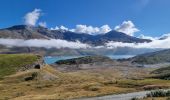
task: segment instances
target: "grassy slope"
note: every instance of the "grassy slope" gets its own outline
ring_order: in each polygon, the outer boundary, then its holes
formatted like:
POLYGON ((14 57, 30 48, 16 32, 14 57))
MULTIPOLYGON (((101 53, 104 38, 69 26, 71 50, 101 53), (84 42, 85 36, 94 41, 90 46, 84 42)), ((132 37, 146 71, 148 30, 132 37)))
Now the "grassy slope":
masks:
MULTIPOLYGON (((153 79, 134 80, 130 79, 115 79, 114 74, 112 77, 108 77, 115 72, 110 70, 101 73, 97 72, 87 71, 74 72, 64 73, 57 71, 49 66, 47 65, 38 70, 39 69, 34 69, 14 74, 7 77, 2 81, 0 83, 0 99, 7 99, 12 98, 17 100, 44 99, 52 99, 59 100, 83 97, 98 96, 100 96, 108 94, 114 94, 131 92, 136 91, 143 90, 142 87, 148 85, 159 85, 170 86, 170 81, 165 80, 153 79), (37 78, 31 81, 25 81, 24 78, 29 76, 33 73, 37 73, 38 74, 37 78)), ((116 77, 118 73, 115 73, 116 77)))
POLYGON ((37 56, 29 54, 0 54, 0 78, 3 78, 5 76, 10 75, 15 73, 18 68, 28 64, 32 64, 34 62, 38 59, 37 56))
POLYGON ((170 62, 170 49, 166 49, 168 50, 164 50, 150 53, 143 54, 132 58, 132 62, 134 63, 145 64, 152 64, 163 63, 170 62))
POLYGON ((162 68, 160 68, 153 71, 153 72, 151 73, 160 74, 170 73, 170 66, 162 68))
POLYGON ((156 78, 163 79, 170 80, 170 65, 169 67, 165 67, 157 69, 151 72, 151 73, 156 75, 152 76, 156 78))
POLYGON ((64 64, 71 65, 74 64, 72 65, 77 64, 86 64, 100 62, 112 61, 113 60, 107 57, 101 56, 86 56, 84 57, 74 58, 70 59, 57 61, 56 64, 64 64))

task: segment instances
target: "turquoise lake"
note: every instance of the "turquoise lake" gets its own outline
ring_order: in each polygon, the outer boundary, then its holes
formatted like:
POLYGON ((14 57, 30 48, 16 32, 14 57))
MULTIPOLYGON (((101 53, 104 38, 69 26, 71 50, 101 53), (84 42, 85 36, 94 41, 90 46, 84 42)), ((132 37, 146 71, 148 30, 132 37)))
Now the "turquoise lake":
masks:
MULTIPOLYGON (((55 57, 50 56, 46 56, 45 58, 44 56, 44 60, 46 64, 51 64, 56 62, 56 61, 69 59, 73 58, 77 58, 82 57, 84 56, 53 56, 55 57)), ((112 59, 117 59, 130 58, 136 56, 134 55, 104 55, 112 59)))

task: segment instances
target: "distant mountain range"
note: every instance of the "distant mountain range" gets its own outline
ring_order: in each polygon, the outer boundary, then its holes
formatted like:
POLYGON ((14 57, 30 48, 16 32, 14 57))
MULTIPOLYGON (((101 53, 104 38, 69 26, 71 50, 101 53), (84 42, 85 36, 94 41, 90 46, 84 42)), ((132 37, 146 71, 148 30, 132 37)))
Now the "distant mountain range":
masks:
POLYGON ((24 25, 18 25, 7 28, 1 29, 0 30, 0 38, 4 38, 21 39, 60 39, 70 41, 79 41, 83 43, 87 43, 88 44, 97 46, 102 45, 110 41, 121 42, 132 43, 136 43, 151 42, 151 40, 145 39, 141 39, 127 35, 121 32, 118 32, 113 30, 105 34, 95 35, 91 35, 84 33, 77 33, 69 31, 63 30, 51 30, 47 28, 41 27, 40 26, 36 27, 24 25))

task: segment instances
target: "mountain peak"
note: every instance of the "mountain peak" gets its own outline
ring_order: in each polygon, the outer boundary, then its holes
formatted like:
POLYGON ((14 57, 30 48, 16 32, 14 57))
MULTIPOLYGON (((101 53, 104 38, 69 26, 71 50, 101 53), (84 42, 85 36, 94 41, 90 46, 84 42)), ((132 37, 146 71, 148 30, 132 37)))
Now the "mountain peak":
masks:
POLYGON ((92 45, 103 45, 108 42, 111 41, 119 42, 130 43, 136 43, 151 42, 151 40, 144 39, 140 39, 135 37, 130 36, 124 33, 113 30, 105 34, 99 35, 92 35, 85 33, 79 33, 73 32, 66 30, 61 29, 59 30, 51 30, 47 28, 40 26, 36 26, 20 25, 16 25, 11 27, 3 29, 0 32, 0 37, 3 38, 14 38, 31 39, 50 39, 48 38, 55 39, 60 39, 70 41, 77 41, 77 40, 83 43, 86 43, 92 45))
POLYGON ((29 28, 34 26, 22 25, 15 25, 13 26, 5 29, 16 30, 24 29, 29 28))

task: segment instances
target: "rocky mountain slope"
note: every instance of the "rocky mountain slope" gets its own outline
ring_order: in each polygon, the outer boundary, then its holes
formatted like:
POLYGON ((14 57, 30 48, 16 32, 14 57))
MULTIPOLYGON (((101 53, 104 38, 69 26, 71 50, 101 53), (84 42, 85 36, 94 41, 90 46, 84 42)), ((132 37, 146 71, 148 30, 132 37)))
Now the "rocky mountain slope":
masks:
POLYGON ((69 31, 63 30, 52 30, 42 27, 39 26, 37 27, 22 25, 17 25, 8 28, 2 29, 0 31, 0 38, 4 38, 21 39, 52 39, 61 39, 69 41, 80 41, 80 42, 89 44, 94 45, 102 45, 110 41, 123 42, 132 43, 136 43, 151 42, 151 40, 145 39, 141 39, 127 35, 123 33, 115 31, 114 30, 102 35, 91 35, 84 33, 77 33, 69 31))

